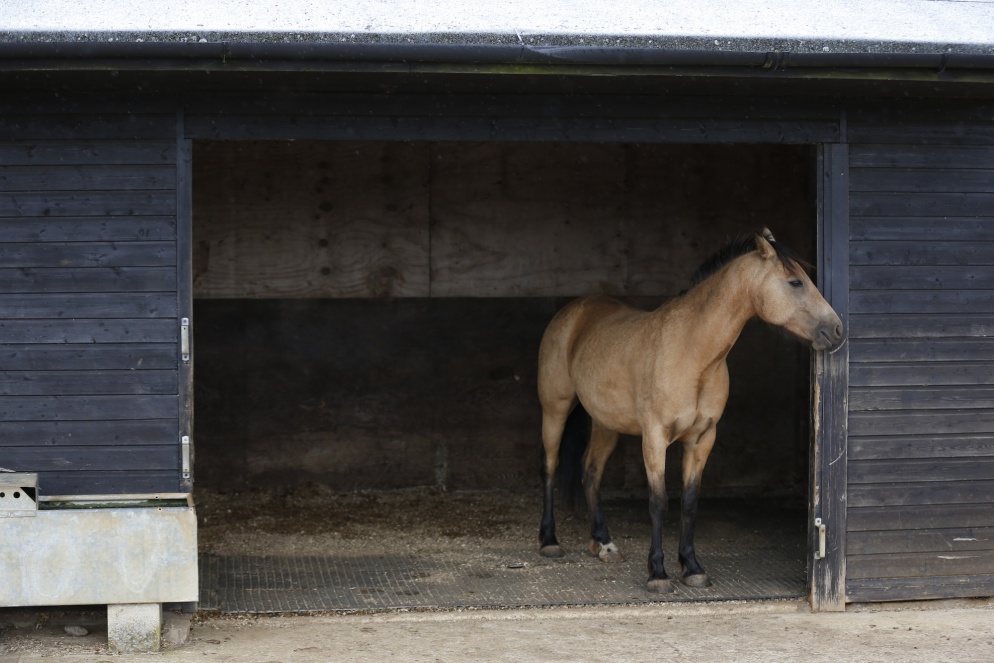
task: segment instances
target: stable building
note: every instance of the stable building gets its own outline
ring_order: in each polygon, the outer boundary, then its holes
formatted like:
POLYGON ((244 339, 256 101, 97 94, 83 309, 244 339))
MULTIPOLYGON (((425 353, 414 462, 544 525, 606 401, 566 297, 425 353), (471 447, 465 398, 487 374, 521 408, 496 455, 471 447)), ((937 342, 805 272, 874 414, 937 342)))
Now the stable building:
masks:
MULTIPOLYGON (((317 480, 341 491, 431 485, 450 490, 537 489, 538 412, 534 394, 534 352, 545 323, 570 297, 599 291, 652 304, 679 294, 696 266, 728 235, 765 226, 815 264, 816 282, 848 328, 848 342, 834 354, 811 353, 772 335, 748 331, 734 357, 726 455, 705 473, 704 494, 747 496, 785 491, 805 504, 808 595, 814 610, 842 610, 847 603, 983 596, 994 594, 994 110, 994 5, 928 2, 929 20, 894 20, 886 2, 869 2, 858 16, 842 17, 795 3, 760 3, 747 18, 731 11, 594 12, 562 2, 497 17, 444 2, 427 15, 391 17, 387 3, 365 18, 291 3, 271 28, 259 15, 219 16, 200 8, 177 31, 152 7, 140 22, 124 14, 104 17, 44 16, 18 6, 0 21, 0 463, 2 606, 105 604, 150 611, 199 601, 194 485, 236 490, 317 480)), ((633 492, 640 489, 638 450, 627 454, 607 484, 633 492)))

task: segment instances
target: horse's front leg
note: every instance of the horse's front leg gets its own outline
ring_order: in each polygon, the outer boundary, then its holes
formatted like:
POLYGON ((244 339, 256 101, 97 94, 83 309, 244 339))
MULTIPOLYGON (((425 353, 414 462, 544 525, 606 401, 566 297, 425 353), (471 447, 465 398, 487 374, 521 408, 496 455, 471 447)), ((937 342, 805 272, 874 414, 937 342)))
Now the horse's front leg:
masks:
POLYGON ((701 588, 710 586, 711 582, 696 558, 695 537, 695 528, 702 474, 707 459, 715 441, 716 430, 713 424, 697 439, 684 441, 683 466, 683 490, 681 504, 681 536, 679 550, 679 556, 683 575, 682 580, 687 586, 701 588))
POLYGON ((658 593, 669 593, 674 591, 675 587, 665 571, 662 543, 663 525, 668 502, 665 485, 665 461, 666 451, 669 441, 659 432, 651 433, 647 430, 643 436, 643 455, 650 492, 649 509, 652 526, 650 546, 648 557, 648 572, 647 591, 658 593))

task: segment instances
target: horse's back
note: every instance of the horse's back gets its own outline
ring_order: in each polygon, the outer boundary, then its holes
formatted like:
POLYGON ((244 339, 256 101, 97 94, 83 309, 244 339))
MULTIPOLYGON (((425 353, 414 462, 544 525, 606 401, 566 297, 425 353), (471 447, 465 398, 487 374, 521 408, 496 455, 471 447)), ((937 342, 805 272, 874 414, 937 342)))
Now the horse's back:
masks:
POLYGON ((539 392, 541 400, 571 398, 575 391, 570 369, 580 355, 589 354, 589 349, 606 347, 619 337, 627 334, 625 330, 646 313, 606 295, 593 295, 574 300, 558 312, 550 322, 542 339, 539 355, 539 392))

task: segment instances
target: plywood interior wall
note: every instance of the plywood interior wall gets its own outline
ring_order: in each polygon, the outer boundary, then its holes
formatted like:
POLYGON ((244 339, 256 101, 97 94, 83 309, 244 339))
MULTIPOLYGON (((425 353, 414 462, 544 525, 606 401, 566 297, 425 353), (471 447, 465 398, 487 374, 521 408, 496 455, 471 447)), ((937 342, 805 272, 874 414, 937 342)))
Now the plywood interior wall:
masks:
MULTIPOLYGON (((194 144, 196 435, 197 486, 227 489, 320 482, 338 490, 384 489, 428 485, 454 489, 537 488, 540 412, 534 390, 538 341, 550 317, 573 296, 597 291, 629 296, 649 307, 685 289, 694 270, 728 235, 768 224, 781 239, 813 260, 814 213, 813 150, 804 147, 580 144, 416 143, 218 143, 194 144)), ((733 391, 705 477, 707 495, 799 492, 806 485, 809 411, 808 354, 801 346, 759 324, 748 326, 730 358, 733 391)), ((645 483, 638 442, 631 439, 620 446, 608 467, 605 488, 642 493, 645 483)), ((676 449, 670 461, 670 486, 680 488, 676 449)))
POLYGON ((674 295, 684 287, 691 272, 726 235, 768 224, 788 244, 808 243, 812 217, 807 180, 813 181, 813 164, 797 155, 805 149, 773 146, 725 146, 550 143, 212 142, 196 144, 194 166, 194 296, 202 298, 500 297, 573 296, 597 292, 622 295, 674 295))

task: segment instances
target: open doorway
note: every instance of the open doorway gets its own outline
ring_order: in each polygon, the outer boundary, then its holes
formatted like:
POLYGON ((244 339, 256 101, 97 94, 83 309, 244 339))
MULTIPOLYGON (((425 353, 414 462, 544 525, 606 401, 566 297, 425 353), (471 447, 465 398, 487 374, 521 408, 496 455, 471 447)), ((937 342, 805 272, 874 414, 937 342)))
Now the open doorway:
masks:
MULTIPOLYGON (((586 557, 585 517, 568 519, 559 538, 577 557, 543 568, 535 551, 541 504, 538 465, 540 413, 534 389, 538 341, 549 319, 573 296, 604 291, 650 308, 686 288, 694 271, 729 235, 769 226, 782 242, 815 263, 815 148, 810 146, 541 143, 267 142, 206 142, 194 144, 194 271, 196 371, 196 480, 207 578, 233 573, 261 575, 259 558, 279 557, 291 576, 301 559, 311 559, 310 584, 323 586, 346 609, 412 605, 508 605, 655 600, 642 590, 648 523, 644 474, 638 441, 623 443, 609 462, 604 482, 609 517, 633 568, 614 569, 586 557), (555 590, 532 600, 513 589, 516 582, 542 586, 555 590), (363 560, 366 567, 335 568, 334 560, 363 560), (448 578, 455 599, 434 584, 448 578)), ((808 350, 758 323, 750 323, 730 357, 731 395, 704 478, 699 529, 701 562, 715 568, 716 589, 678 592, 678 599, 759 598, 763 592, 804 596, 811 394, 808 350), (792 565, 774 587, 756 581, 766 568, 747 566, 772 552, 792 565), (720 579, 754 585, 749 596, 720 579)), ((672 496, 680 494, 677 444, 667 464, 672 496)), ((267 595, 287 610, 302 600, 276 588, 267 595)))

